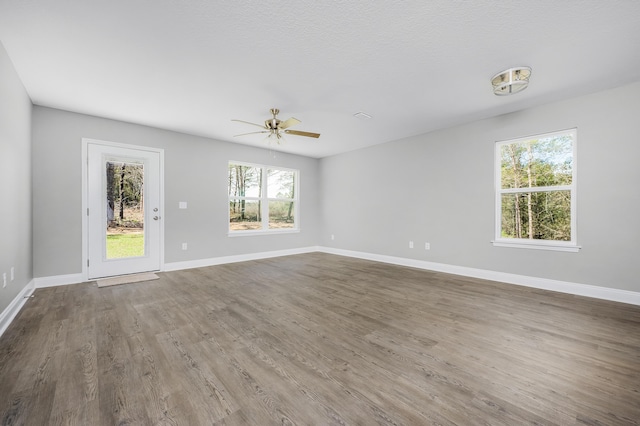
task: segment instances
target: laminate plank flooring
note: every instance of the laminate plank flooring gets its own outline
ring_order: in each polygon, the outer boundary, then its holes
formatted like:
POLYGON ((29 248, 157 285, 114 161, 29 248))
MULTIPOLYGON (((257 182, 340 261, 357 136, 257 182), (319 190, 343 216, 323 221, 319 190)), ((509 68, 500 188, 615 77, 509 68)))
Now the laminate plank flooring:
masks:
POLYGON ((0 422, 4 425, 505 425, 640 425, 640 307, 326 254, 314 253, 164 273, 157 280, 98 289, 95 282, 37 290, 0 340, 0 422))

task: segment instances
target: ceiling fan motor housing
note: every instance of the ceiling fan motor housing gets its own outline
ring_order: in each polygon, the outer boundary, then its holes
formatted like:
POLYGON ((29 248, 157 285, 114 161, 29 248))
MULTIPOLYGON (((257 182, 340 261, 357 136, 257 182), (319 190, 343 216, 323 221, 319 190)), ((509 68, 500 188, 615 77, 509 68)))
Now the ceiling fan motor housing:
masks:
POLYGON ((276 118, 272 118, 272 119, 265 120, 265 126, 269 129, 273 130, 277 130, 279 127, 281 120, 280 120, 276 118))
POLYGON ((280 120, 276 118, 277 114, 280 112, 279 109, 275 108, 271 108, 270 111, 271 112, 273 116, 271 119, 265 120, 265 125, 268 129, 275 130, 279 129, 279 126, 281 121, 280 120))

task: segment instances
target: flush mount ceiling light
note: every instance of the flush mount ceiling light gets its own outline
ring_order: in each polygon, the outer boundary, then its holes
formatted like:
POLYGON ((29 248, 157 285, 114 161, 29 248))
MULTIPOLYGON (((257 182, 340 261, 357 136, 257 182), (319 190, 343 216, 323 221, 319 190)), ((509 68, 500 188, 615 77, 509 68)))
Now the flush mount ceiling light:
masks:
POLYGON ((491 80, 493 87, 494 94, 501 96, 517 93, 525 89, 528 85, 531 72, 531 67, 514 67, 501 72, 495 75, 491 80))

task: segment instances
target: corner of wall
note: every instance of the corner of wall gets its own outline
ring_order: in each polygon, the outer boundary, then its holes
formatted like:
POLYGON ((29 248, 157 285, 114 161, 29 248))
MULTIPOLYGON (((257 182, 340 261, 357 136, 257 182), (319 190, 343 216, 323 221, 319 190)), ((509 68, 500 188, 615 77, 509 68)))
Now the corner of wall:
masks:
POLYGON ((35 283, 32 279, 4 310, 0 315, 0 338, 17 315, 29 299, 35 289, 35 283))

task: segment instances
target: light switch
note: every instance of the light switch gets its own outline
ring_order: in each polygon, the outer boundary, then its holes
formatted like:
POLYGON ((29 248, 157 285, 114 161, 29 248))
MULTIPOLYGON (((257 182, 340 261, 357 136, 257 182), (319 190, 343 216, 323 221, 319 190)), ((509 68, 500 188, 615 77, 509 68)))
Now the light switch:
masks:
POLYGON ((179 209, 187 209, 187 202, 181 201, 179 203, 179 209))

